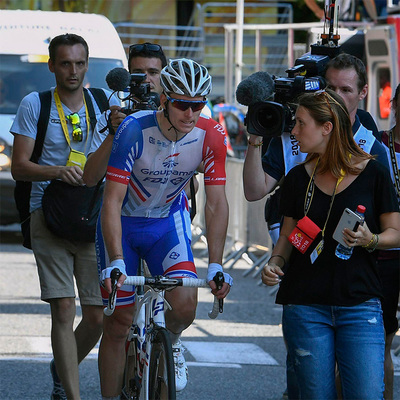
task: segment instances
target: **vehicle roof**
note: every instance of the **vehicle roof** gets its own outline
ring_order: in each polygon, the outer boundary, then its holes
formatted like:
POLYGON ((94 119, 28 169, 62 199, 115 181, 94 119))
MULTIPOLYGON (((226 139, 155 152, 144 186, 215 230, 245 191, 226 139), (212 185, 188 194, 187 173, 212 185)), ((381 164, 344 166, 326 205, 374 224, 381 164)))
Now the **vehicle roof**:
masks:
MULTIPOLYGON (((126 54, 118 34, 111 22, 105 16, 96 14, 76 13, 56 11, 24 10, 0 10, 0 54, 19 54, 48 55, 48 46, 51 39, 59 34, 68 33, 74 33, 80 35, 87 41, 89 48, 89 56, 96 58, 105 58, 126 60, 126 54)), ((124 62, 125 67, 128 62, 124 62)))

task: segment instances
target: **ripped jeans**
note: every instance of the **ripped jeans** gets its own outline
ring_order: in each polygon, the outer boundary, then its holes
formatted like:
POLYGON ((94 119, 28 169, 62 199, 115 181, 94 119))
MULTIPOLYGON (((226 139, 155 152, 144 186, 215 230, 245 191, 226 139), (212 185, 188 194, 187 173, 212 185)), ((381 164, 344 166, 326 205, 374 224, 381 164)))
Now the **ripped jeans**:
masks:
POLYGON ((384 353, 385 347, 384 332, 380 299, 371 299, 356 306, 349 307, 316 305, 285 305, 283 309, 283 332, 294 367, 302 399, 316 399, 320 400, 337 399, 337 394, 335 384, 335 364, 337 363, 340 375, 342 395, 342 399, 373 400, 383 399, 384 383, 384 353))

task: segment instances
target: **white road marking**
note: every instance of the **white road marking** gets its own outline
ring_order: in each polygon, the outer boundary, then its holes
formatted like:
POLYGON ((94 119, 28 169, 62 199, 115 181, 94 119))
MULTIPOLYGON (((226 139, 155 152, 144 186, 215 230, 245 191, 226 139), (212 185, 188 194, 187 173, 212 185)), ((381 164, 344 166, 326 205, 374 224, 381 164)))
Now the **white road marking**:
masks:
MULTIPOLYGON (((210 342, 198 341, 183 341, 184 346, 190 354, 194 357, 195 361, 188 361, 187 365, 197 367, 212 367, 239 368, 243 365, 253 364, 254 365, 278 365, 277 361, 261 348, 253 343, 210 342)), ((15 347, 12 355, 12 346, 10 349, 10 354, 3 352, 0 356, 0 360, 16 361, 27 360, 31 360, 39 362, 49 362, 52 358, 52 354, 50 338, 46 337, 22 337, 22 341, 24 344, 18 353, 20 354, 15 354, 15 347)), ((90 360, 96 360, 98 357, 98 343, 86 358, 90 360)), ((11 337, 5 339, 3 336, 2 340, 6 339, 11 344, 11 337)))
POLYGON ((188 366, 189 367, 213 367, 222 368, 220 367, 227 368, 241 368, 243 367, 239 364, 228 364, 214 363, 194 362, 189 361, 186 363, 188 366))
POLYGON ((195 359, 198 362, 219 364, 221 367, 225 364, 242 364, 265 365, 278 365, 277 361, 256 344, 250 343, 215 342, 187 341, 183 341, 183 344, 195 359))

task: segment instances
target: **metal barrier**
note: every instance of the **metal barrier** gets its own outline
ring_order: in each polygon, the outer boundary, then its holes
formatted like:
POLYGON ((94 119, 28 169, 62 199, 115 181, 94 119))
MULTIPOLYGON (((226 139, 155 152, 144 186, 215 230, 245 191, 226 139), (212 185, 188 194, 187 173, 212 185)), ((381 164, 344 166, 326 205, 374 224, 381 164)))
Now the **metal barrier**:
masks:
MULTIPOLYGON (((269 235, 267 225, 264 218, 264 209, 266 198, 255 202, 249 202, 244 198, 243 182, 242 178, 244 159, 228 158, 226 166, 227 178, 226 191, 229 207, 229 218, 228 229, 223 262, 225 268, 231 269, 238 260, 242 258, 249 263, 249 269, 244 272, 242 276, 246 276, 254 271, 253 277, 259 276, 257 268, 263 266, 270 255, 272 248, 272 242, 269 235)), ((197 208, 197 214, 193 221, 193 238, 192 243, 196 243, 200 239, 205 241, 205 220, 204 215, 205 195, 203 179, 199 179, 199 189, 196 196, 197 208)))
MULTIPOLYGON (((188 25, 162 25, 127 22, 119 22, 114 24, 126 51, 132 43, 155 42, 162 46, 167 58, 184 57, 191 58, 205 65, 209 68, 213 78, 213 97, 224 96, 225 78, 226 46, 224 28, 225 24, 236 22, 236 4, 231 2, 208 2, 201 5, 196 3, 188 25)), ((244 23, 267 21, 286 23, 292 22, 292 5, 287 3, 280 3, 273 0, 267 0, 260 3, 244 3, 244 23)), ((277 31, 276 34, 265 35, 262 39, 262 47, 264 55, 268 54, 261 66, 264 69, 283 71, 287 66, 286 50, 287 36, 287 31, 277 31)), ((253 50, 255 43, 254 35, 245 33, 243 39, 243 58, 245 62, 244 76, 254 73, 255 58, 253 50)))
POLYGON ((114 25, 127 52, 131 43, 139 43, 147 41, 151 42, 155 42, 161 45, 167 57, 167 58, 182 57, 188 57, 200 62, 204 59, 204 32, 202 27, 198 26, 161 25, 132 23, 128 22, 114 23, 114 25))
MULTIPOLYGON (((252 31, 255 38, 254 52, 255 62, 255 67, 254 72, 262 70, 275 74, 283 74, 288 65, 291 66, 294 62, 294 30, 309 30, 314 27, 322 28, 323 24, 321 21, 317 23, 308 23, 264 24, 246 24, 242 26, 243 31, 252 31), (270 31, 288 31, 284 37, 287 41, 285 48, 287 57, 281 65, 282 70, 279 72, 276 65, 272 70, 269 63, 265 65, 262 62, 263 55, 262 54, 264 46, 262 33, 270 31)), ((235 71, 243 68, 244 64, 242 59, 235 59, 234 39, 238 29, 238 24, 224 24, 225 34, 225 54, 225 98, 227 103, 235 103, 234 90, 241 81, 237 81, 235 71)), ((268 40, 271 37, 267 36, 268 40)))

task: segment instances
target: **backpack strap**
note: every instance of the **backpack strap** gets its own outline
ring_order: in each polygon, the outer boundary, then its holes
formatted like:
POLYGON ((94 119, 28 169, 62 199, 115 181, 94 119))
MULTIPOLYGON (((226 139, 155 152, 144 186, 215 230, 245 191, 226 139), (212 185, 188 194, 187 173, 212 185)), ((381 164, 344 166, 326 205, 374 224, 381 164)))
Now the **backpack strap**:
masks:
MULTIPOLYGON (((109 107, 108 100, 106 95, 102 89, 94 88, 89 89, 95 100, 101 112, 106 111, 109 107)), ((92 101, 87 89, 84 88, 84 94, 86 103, 88 110, 92 131, 94 131, 97 121, 96 114, 95 114, 92 101)))
MULTIPOLYGON (((37 163, 41 155, 46 134, 50 113, 52 96, 50 90, 42 92, 39 92, 39 97, 41 106, 39 118, 37 124, 37 134, 33 152, 31 157, 31 161, 37 163)), ((109 105, 107 97, 105 93, 102 89, 95 88, 91 88, 90 91, 95 99, 100 111, 102 112, 108 109, 109 105)), ((97 122, 91 99, 85 88, 84 92, 92 128, 93 130, 97 122)))
POLYGON ((30 161, 37 163, 41 155, 44 141, 46 134, 50 113, 51 103, 52 98, 50 89, 49 91, 40 92, 39 95, 40 103, 41 105, 39 117, 37 124, 37 133, 35 141, 34 149, 30 161))
MULTIPOLYGON (((20 218, 22 237, 23 235, 23 246, 31 250, 30 233, 30 198, 32 183, 31 181, 21 181, 17 180, 15 184, 14 195, 15 202, 20 218)), ((30 160, 35 163, 37 163, 41 155, 46 134, 50 113, 52 94, 51 96, 51 91, 39 92, 40 106, 40 112, 37 124, 37 132, 33 151, 30 160)))
POLYGON ((103 112, 109 109, 109 102, 107 96, 104 91, 103 89, 97 88, 89 88, 89 90, 93 96, 101 112, 103 112))

